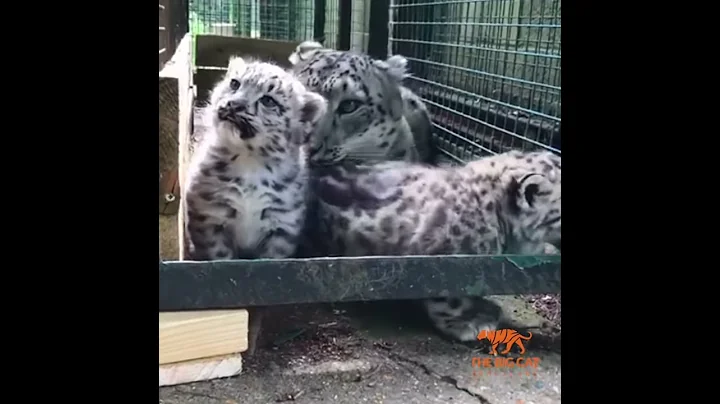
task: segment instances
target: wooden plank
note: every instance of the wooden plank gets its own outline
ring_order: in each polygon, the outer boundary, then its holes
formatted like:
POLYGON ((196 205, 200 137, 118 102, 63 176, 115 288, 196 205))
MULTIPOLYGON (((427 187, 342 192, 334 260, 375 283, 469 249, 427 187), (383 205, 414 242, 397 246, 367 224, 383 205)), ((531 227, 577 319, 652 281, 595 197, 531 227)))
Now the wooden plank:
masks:
POLYGON ((289 304, 366 301, 393 299, 421 299, 446 295, 457 296, 511 295, 557 293, 561 291, 561 255, 532 256, 510 255, 445 255, 440 256, 414 256, 330 257, 306 259, 283 259, 164 262, 159 265, 159 307, 161 311, 200 309, 240 308, 289 304))
POLYGON ((242 357, 240 353, 234 354, 183 362, 161 365, 159 367, 159 386, 169 386, 213 379, 235 376, 241 373, 242 369, 242 357))
POLYGON ((176 261, 180 259, 178 237, 178 224, 177 215, 170 216, 159 214, 160 254, 160 259, 164 261, 176 261))
POLYGON ((160 365, 242 352, 248 349, 248 313, 246 309, 232 310, 194 311, 178 312, 159 312, 159 361, 160 365))
POLYGON ((177 167, 174 168, 163 173, 161 173, 161 177, 159 190, 159 214, 169 216, 173 216, 177 214, 179 207, 180 193, 177 167))
POLYGON ((179 108, 179 98, 180 84, 179 82, 180 70, 174 56, 159 73, 159 168, 160 172, 165 172, 170 170, 178 165, 178 140, 179 108))

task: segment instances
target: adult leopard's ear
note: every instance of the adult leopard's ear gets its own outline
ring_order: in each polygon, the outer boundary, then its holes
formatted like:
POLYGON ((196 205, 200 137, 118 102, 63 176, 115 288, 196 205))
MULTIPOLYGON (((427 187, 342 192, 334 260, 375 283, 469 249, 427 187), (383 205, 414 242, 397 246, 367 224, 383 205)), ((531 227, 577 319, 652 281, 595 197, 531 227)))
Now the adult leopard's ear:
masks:
POLYGON ((395 119, 399 119, 404 114, 404 105, 400 88, 405 77, 407 77, 406 68, 407 62, 406 58, 400 55, 394 55, 386 60, 375 60, 373 63, 377 70, 376 74, 383 86, 386 94, 386 106, 389 110, 390 115, 395 119))
POLYGON ((308 59, 311 53, 319 49, 323 49, 324 47, 321 43, 314 41, 304 41, 296 47, 295 51, 290 55, 288 59, 293 66, 300 62, 308 59))
POLYGON ((411 75, 407 72, 407 60, 404 56, 400 55, 394 55, 385 60, 377 60, 374 62, 375 66, 384 71, 386 71, 391 78, 398 82, 402 82, 406 78, 411 75))

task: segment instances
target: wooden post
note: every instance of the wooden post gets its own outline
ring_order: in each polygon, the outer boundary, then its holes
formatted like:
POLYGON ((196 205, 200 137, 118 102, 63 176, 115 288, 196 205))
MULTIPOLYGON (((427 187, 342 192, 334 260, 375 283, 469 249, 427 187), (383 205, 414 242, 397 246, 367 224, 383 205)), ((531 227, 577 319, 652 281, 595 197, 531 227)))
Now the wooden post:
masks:
POLYGON ((163 250, 160 256, 166 259, 184 259, 184 239, 183 224, 182 209, 181 186, 184 180, 184 168, 186 164, 186 148, 190 138, 192 111, 194 96, 191 51, 192 37, 187 33, 180 42, 175 53, 159 74, 159 161, 161 177, 161 185, 159 194, 161 215, 160 222, 163 250))

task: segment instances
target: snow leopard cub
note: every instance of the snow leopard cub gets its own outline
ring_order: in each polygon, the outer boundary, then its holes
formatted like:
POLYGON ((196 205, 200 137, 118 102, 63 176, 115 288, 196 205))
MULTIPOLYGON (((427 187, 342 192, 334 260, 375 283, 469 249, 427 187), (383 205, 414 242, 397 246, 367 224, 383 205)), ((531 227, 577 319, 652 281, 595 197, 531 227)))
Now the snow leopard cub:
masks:
MULTIPOLYGON (((276 65, 234 57, 229 61, 227 73, 212 91, 209 104, 204 110, 204 121, 211 125, 194 152, 183 189, 186 214, 186 227, 189 240, 189 260, 284 258, 295 255, 306 216, 308 192, 308 178, 307 151, 309 138, 318 120, 325 113, 326 103, 323 97, 309 91, 292 75, 276 65)), ((250 353, 254 350, 260 327, 261 310, 251 310, 250 353)))
MULTIPOLYGON (((550 152, 540 151, 530 152, 512 151, 483 158, 456 167, 434 167, 403 162, 388 162, 371 165, 346 164, 325 168, 313 181, 313 188, 318 200, 316 216, 319 225, 312 239, 323 238, 327 248, 326 254, 333 256, 483 254, 545 254, 547 243, 559 245, 561 236, 561 158, 550 152)), ((484 298, 447 296, 423 301, 425 310, 434 326, 447 336, 460 341, 474 341, 479 331, 495 329, 503 314, 498 306, 484 298)))

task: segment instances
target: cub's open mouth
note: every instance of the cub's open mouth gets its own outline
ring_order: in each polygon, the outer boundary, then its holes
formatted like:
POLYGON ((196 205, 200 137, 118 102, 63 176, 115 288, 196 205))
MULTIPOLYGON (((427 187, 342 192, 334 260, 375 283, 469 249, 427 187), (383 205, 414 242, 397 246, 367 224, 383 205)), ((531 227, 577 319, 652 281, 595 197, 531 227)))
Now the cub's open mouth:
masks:
POLYGON ((239 116, 228 108, 220 108, 218 111, 218 119, 226 121, 232 123, 239 130, 241 139, 249 139, 255 137, 256 133, 257 132, 253 126, 245 117, 239 116))
POLYGON ((256 135, 256 131, 249 121, 244 118, 228 115, 230 116, 221 117, 221 119, 231 123, 239 130, 241 139, 251 139, 256 135))
POLYGON ((240 118, 234 123, 239 130, 241 139, 250 139, 255 136, 256 132, 253 126, 244 118, 240 118))

